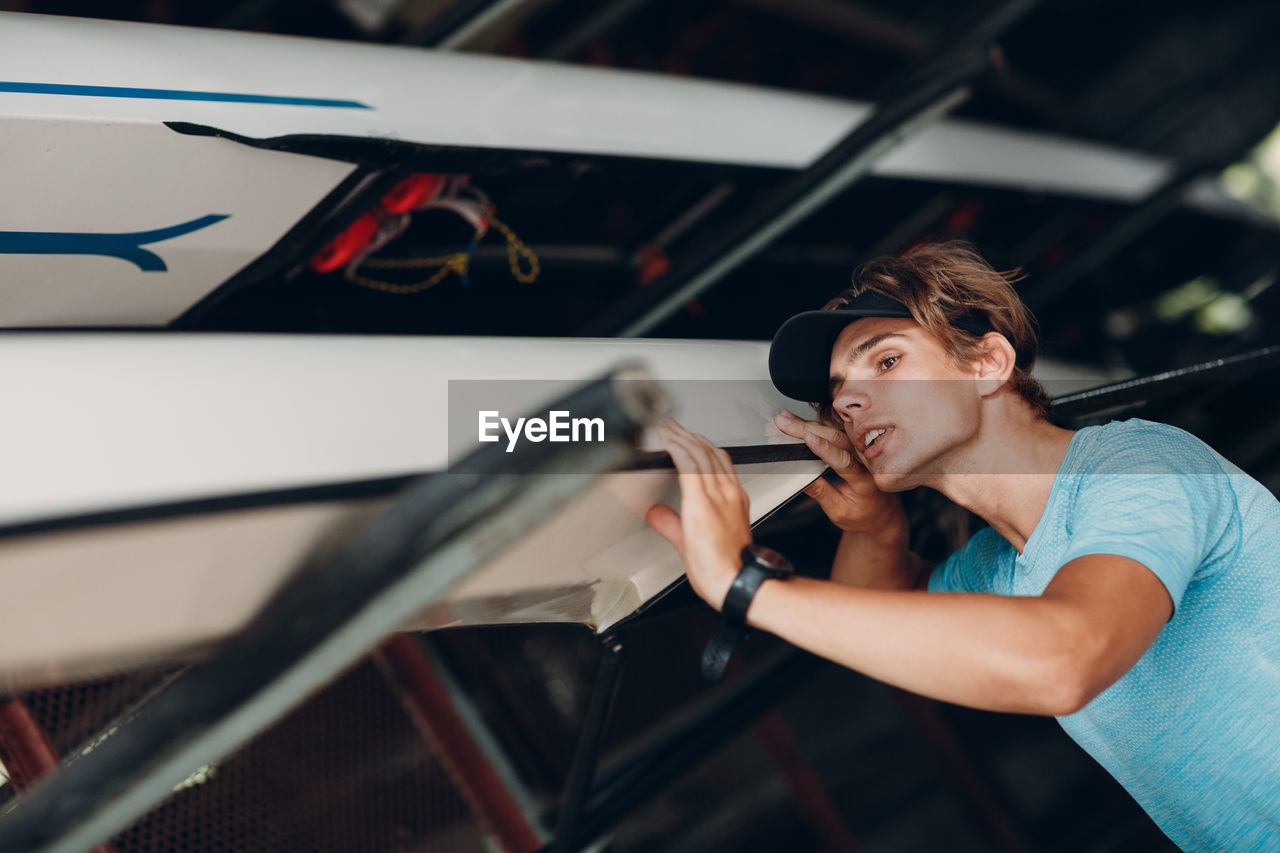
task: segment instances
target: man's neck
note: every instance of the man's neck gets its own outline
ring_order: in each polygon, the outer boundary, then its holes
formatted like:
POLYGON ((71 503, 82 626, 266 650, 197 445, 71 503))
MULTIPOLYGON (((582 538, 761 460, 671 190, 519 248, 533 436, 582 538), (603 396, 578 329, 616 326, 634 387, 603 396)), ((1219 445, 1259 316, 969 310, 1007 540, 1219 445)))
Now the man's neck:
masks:
POLYGON ((990 413, 976 437, 947 468, 950 473, 940 475, 927 484, 985 520, 1021 553, 1044 512, 1058 471, 1066 455, 1073 432, 1055 426, 1036 416, 1021 402, 1001 407, 990 413))

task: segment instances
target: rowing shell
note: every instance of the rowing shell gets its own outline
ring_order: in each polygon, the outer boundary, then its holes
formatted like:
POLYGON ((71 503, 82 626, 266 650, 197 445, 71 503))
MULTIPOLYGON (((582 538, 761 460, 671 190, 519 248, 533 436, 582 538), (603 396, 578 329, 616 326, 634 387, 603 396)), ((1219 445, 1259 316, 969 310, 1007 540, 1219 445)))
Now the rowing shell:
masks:
MULTIPOLYGON (((786 404, 764 377, 767 344, 742 342, 66 333, 11 333, 0 337, 0 361, 21 367, 0 373, 0 395, 7 402, 0 488, 0 672, 9 689, 152 663, 188 660, 241 627, 306 559, 343 538, 415 476, 449 470, 450 461, 478 445, 480 405, 516 418, 620 363, 640 363, 662 382, 682 423, 727 447, 795 443, 772 427, 772 415, 786 404)), ((679 504, 673 472, 652 468, 609 474, 504 555, 467 578, 405 628, 533 622, 576 622, 604 632, 683 577, 679 557, 642 519, 653 503, 679 504)), ((821 472, 821 462, 800 460, 738 465, 755 522, 783 504, 821 472)))

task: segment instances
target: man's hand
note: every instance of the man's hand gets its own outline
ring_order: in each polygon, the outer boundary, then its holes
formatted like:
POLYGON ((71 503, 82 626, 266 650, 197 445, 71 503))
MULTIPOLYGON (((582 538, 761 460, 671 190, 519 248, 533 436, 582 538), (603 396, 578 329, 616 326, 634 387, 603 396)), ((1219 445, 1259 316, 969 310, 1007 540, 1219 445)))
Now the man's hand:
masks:
POLYGON ((719 610, 741 566, 741 550, 751 542, 748 496, 739 483, 728 454, 703 436, 690 433, 669 419, 656 429, 664 450, 670 454, 676 469, 681 490, 681 514, 666 505, 655 505, 646 514, 647 522, 674 546, 684 561, 688 578, 695 593, 719 610))
POLYGON ((900 499, 895 495, 880 491, 871 476, 858 459, 847 435, 842 431, 816 421, 805 420, 784 409, 775 418, 775 425, 787 435, 803 439, 809 448, 833 469, 841 481, 833 484, 824 478, 818 478, 803 491, 817 502, 831 521, 840 529, 851 533, 868 534, 881 538, 890 535, 905 542, 907 526, 900 499))
POLYGON ((908 589, 921 587, 927 580, 928 574, 917 556, 908 551, 909 531, 905 512, 897 495, 881 492, 856 455, 848 437, 843 431, 821 423, 802 419, 785 410, 775 417, 775 423, 785 434, 804 439, 808 447, 832 468, 839 478, 836 484, 820 477, 803 490, 816 501, 830 520, 843 532, 832 566, 831 580, 841 584, 883 589, 908 589))

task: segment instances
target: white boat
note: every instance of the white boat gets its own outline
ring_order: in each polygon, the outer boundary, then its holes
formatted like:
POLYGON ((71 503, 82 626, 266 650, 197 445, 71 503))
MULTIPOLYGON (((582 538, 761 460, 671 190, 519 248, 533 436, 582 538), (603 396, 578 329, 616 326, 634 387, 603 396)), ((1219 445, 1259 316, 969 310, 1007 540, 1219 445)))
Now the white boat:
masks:
MULTIPOLYGON (((455 338, 22 333, 0 336, 0 398, 7 400, 0 497, 0 670, 8 687, 120 669, 121 665, 190 659, 244 625, 307 557, 386 503, 411 476, 449 469, 449 453, 479 446, 477 415, 458 394, 478 393, 504 414, 524 414, 621 362, 639 361, 664 383, 683 422, 728 447, 792 441, 772 428, 771 417, 786 402, 762 376, 766 345, 735 342, 466 339, 455 338)), ((534 534, 472 576, 406 628, 511 622, 573 621, 604 631, 681 579, 678 555, 642 521, 651 504, 678 500, 669 470, 609 474, 534 534)), ((820 463, 783 462, 740 467, 757 520, 818 476, 820 463)))
MULTIPOLYGON (((247 33, 0 12, 0 175, 7 190, 0 202, 0 327, 155 326, 171 323, 274 248, 296 251, 300 224, 329 216, 382 164, 437 151, 507 152, 513 162, 537 154, 797 171, 805 168, 872 113, 870 104, 732 84, 525 60, 247 33)), ((1158 157, 1089 142, 946 119, 923 129, 878 160, 872 171, 882 176, 1017 188, 1132 203, 1143 199, 1168 179, 1174 164, 1158 157)), ((1196 204, 1235 213, 1239 208, 1205 185, 1188 196, 1196 204)))

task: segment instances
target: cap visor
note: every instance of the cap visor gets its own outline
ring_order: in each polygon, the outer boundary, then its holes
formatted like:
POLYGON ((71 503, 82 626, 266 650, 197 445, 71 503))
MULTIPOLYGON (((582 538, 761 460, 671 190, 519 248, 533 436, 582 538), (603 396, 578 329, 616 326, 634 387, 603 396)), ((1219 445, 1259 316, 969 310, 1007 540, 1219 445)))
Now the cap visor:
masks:
POLYGON ((860 317, 844 311, 809 311, 790 317, 774 336, 769 353, 770 378, 777 389, 786 396, 796 400, 814 403, 827 401, 829 394, 829 373, 832 348, 841 331, 860 317))

